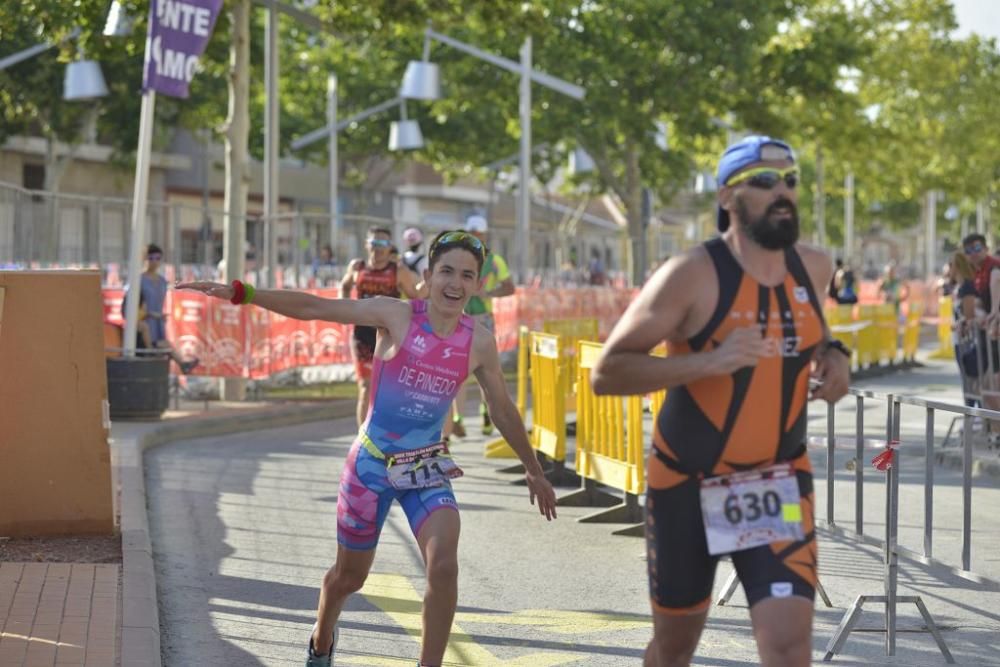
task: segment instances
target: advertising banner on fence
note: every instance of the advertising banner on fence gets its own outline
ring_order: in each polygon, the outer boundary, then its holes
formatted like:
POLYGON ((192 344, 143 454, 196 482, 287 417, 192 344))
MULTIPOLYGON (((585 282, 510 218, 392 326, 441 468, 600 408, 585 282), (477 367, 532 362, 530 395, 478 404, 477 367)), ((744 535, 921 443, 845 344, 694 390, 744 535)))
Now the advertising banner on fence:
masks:
MULTIPOLYGON (((168 338, 184 358, 197 357, 200 362, 193 375, 262 378, 294 368, 351 363, 351 326, 334 322, 294 320, 259 308, 238 306, 191 291, 170 291, 164 310, 168 315, 166 325, 168 338)), ((584 287, 575 289, 537 288, 518 288, 515 295, 494 300, 498 349, 503 353, 517 348, 517 329, 522 325, 540 331, 545 321, 589 317, 598 319, 602 341, 624 311, 637 290, 603 287, 584 287)), ((104 293, 105 322, 121 326, 122 290, 105 288, 104 293)), ((338 288, 304 290, 325 298, 339 297, 338 288)))

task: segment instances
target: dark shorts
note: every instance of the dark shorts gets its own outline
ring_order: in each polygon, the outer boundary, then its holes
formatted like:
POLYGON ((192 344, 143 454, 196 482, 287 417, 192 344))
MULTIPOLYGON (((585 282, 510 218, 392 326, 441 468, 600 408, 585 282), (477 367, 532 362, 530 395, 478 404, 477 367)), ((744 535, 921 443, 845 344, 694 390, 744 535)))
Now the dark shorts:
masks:
MULTIPOLYGON (((705 612, 710 605, 716 568, 720 557, 709 555, 701 510, 699 480, 688 477, 678 483, 662 488, 647 487, 646 520, 647 557, 650 595, 654 612, 672 615, 685 615, 705 612)), ((793 462, 799 485, 805 537, 802 541, 784 541, 736 552, 730 555, 751 607, 764 598, 797 596, 814 600, 817 577, 817 546, 815 541, 813 480, 807 457, 803 455, 793 462)), ((649 471, 657 470, 654 478, 678 477, 680 473, 663 474, 665 466, 653 451, 648 460, 649 471)))
POLYGON ((376 340, 376 329, 372 327, 355 327, 352 336, 352 353, 357 381, 370 380, 371 376, 376 340))

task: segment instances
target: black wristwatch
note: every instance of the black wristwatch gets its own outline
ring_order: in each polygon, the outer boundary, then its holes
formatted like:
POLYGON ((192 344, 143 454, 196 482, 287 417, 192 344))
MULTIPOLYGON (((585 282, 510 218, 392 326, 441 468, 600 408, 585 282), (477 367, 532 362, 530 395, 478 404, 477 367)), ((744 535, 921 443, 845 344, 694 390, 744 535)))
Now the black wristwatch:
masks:
POLYGON ((825 345, 824 352, 829 349, 834 349, 845 355, 849 360, 852 356, 852 352, 843 342, 837 339, 830 339, 825 341, 825 345))

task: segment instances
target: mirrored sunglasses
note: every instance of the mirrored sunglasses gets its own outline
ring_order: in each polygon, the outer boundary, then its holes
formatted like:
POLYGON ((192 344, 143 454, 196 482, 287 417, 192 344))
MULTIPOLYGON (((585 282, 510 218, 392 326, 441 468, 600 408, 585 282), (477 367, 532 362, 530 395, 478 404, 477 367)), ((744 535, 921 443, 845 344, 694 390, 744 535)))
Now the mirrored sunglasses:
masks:
POLYGON ((391 241, 386 239, 368 239, 368 245, 372 248, 387 248, 391 246, 391 241))
POLYGON ((453 231, 443 234, 435 240, 430 249, 430 253, 433 254, 436 248, 451 245, 458 245, 470 248, 475 253, 479 255, 482 260, 488 252, 484 243, 475 236, 470 233, 462 231, 453 231))
POLYGON ((159 261, 162 259, 162 255, 158 253, 153 253, 155 254, 149 254, 146 258, 150 261, 159 261))
POLYGON ((984 244, 980 242, 976 242, 964 246, 964 252, 967 254, 972 254, 984 251, 986 249, 984 244))
POLYGON ((743 183, 755 188, 767 190, 774 188, 782 180, 789 189, 794 189, 798 182, 798 168, 793 166, 783 169, 770 168, 764 167, 751 169, 734 176, 725 184, 731 186, 743 183))

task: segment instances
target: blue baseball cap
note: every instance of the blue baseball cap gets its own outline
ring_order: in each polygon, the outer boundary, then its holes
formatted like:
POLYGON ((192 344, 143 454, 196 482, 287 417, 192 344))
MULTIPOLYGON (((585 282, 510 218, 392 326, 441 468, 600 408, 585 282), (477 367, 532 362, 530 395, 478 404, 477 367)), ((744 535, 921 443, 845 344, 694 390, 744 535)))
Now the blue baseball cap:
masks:
MULTIPOLYGON (((743 138, 737 142, 727 147, 719 161, 716 176, 716 181, 721 189, 734 174, 752 164, 767 160, 778 160, 785 159, 796 162, 795 153, 788 144, 780 140, 762 135, 752 135, 743 138)), ((720 232, 724 232, 730 225, 729 213, 720 206, 717 210, 717 226, 720 232)))

